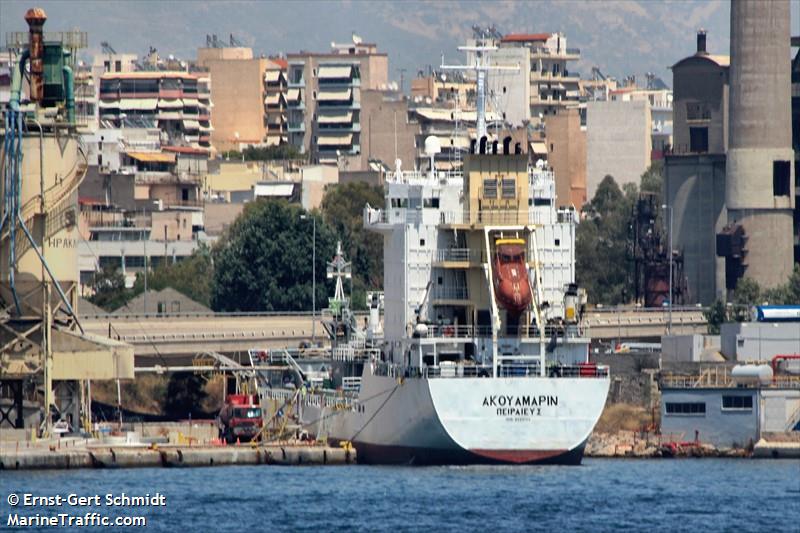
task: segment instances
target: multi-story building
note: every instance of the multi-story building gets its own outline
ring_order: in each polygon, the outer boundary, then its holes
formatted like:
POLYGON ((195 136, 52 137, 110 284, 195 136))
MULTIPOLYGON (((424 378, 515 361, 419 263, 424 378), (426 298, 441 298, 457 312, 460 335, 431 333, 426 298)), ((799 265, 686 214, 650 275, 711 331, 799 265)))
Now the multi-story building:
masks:
MULTIPOLYGON (((470 153, 470 140, 475 138, 475 131, 477 119, 477 112, 473 109, 464 110, 456 108, 439 106, 417 106, 409 109, 409 122, 416 125, 415 148, 415 168, 424 169, 430 169, 430 157, 425 150, 425 141, 428 137, 433 136, 438 138, 441 151, 434 155, 434 164, 437 170, 461 170, 463 155, 470 153)), ((503 122, 500 116, 495 112, 490 111, 486 113, 487 127, 491 141, 496 140, 499 135, 493 134, 503 128, 503 122)))
POLYGON ((287 102, 286 98, 287 84, 286 76, 288 64, 283 58, 273 58, 270 65, 265 72, 264 80, 265 90, 265 112, 266 132, 265 143, 270 146, 288 143, 287 118, 287 102))
POLYGON ((219 151, 240 150, 248 146, 274 145, 286 141, 286 76, 286 64, 284 60, 254 57, 251 47, 210 47, 197 49, 197 66, 206 69, 213 82, 210 95, 213 102, 211 111, 214 127, 211 134, 212 145, 219 151))
POLYGON ((641 176, 649 167, 651 163, 652 139, 651 113, 649 101, 645 99, 632 101, 605 101, 588 102, 586 106, 587 123, 586 128, 586 182, 588 199, 593 197, 600 182, 609 174, 621 186, 628 183, 638 184, 641 176))
POLYGON ((162 133, 162 143, 167 144, 210 149, 210 138, 208 134, 211 129, 210 118, 210 79, 208 75, 174 71, 136 71, 138 72, 108 73, 101 77, 99 95, 99 119, 115 127, 151 127, 156 125, 162 133))
POLYGON ((587 201, 587 187, 586 183, 587 161, 587 139, 586 128, 581 126, 581 118, 578 109, 573 108, 554 115, 548 115, 545 121, 545 149, 548 163, 553 170, 555 177, 557 203, 559 207, 572 206, 580 210, 587 201))
POLYGON ((651 117, 651 158, 656 159, 661 159, 664 153, 672 149, 673 112, 673 91, 667 88, 656 89, 650 88, 641 88, 634 85, 609 91, 607 101, 648 101, 651 117))
POLYGON ((287 111, 289 143, 308 155, 312 163, 330 164, 353 169, 360 165, 362 126, 361 89, 384 90, 388 89, 388 55, 378 52, 376 44, 355 42, 351 44, 334 44, 330 53, 316 53, 304 52, 287 55, 288 71, 287 111))
MULTIPOLYGON (((580 78, 579 74, 571 70, 570 65, 580 59, 580 50, 576 48, 567 48, 567 38, 561 33, 540 33, 536 34, 507 34, 498 40, 499 51, 505 48, 526 48, 528 52, 517 56, 497 57, 505 61, 520 62, 523 71, 527 69, 520 61, 529 60, 529 71, 528 76, 530 85, 529 94, 530 100, 529 111, 530 123, 535 125, 543 123, 545 117, 554 114, 568 107, 578 107, 580 92, 579 86, 580 78)), ((502 91, 502 87, 494 87, 494 91, 502 91)), ((503 82, 504 76, 495 76, 503 82)))

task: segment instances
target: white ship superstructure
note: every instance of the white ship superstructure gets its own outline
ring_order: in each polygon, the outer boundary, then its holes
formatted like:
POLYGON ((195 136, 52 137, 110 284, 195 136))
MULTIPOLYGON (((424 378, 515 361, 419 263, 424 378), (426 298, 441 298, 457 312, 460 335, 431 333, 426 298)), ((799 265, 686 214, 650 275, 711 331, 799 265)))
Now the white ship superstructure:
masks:
MULTIPOLYGON (((318 438, 353 443, 362 462, 377 463, 457 464, 491 462, 522 463, 547 462, 579 464, 587 440, 603 410, 609 386, 608 370, 588 362, 589 338, 581 323, 583 293, 575 284, 575 230, 578 219, 573 209, 556 209, 554 176, 544 163, 530 169, 527 157, 511 139, 490 139, 483 126, 464 161, 462 172, 403 172, 399 167, 387 182, 384 207, 364 207, 364 227, 384 235, 384 338, 373 338, 359 331, 340 288, 346 262, 339 256, 331 265, 338 284, 326 327, 334 345, 329 355, 317 359, 295 358, 285 353, 251 351, 252 361, 287 364, 283 376, 265 375, 261 378, 265 397, 273 401, 273 410, 296 406, 299 425, 318 438)), ((431 137, 424 148, 433 157, 439 140, 431 137)), ((369 332, 380 330, 374 308, 369 332)), ((475 49, 479 62, 483 49, 475 49)))

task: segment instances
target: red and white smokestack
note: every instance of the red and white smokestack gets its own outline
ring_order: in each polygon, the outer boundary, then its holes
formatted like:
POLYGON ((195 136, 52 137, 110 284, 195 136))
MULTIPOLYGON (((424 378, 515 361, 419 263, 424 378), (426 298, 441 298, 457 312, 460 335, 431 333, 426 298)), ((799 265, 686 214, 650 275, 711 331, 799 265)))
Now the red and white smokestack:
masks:
POLYGON ((29 26, 30 97, 33 102, 41 103, 44 95, 44 40, 43 27, 47 17, 45 11, 41 8, 35 7, 28 10, 24 17, 29 26))

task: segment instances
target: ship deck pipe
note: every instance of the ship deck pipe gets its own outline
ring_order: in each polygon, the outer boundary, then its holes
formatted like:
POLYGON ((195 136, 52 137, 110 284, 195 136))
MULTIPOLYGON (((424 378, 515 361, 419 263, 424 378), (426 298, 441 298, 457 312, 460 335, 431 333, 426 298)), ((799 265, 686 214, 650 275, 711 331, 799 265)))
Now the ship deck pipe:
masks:
POLYGON ((9 108, 15 111, 19 111, 19 106, 21 94, 22 82, 24 75, 25 67, 30 56, 30 50, 25 50, 21 55, 17 66, 18 68, 14 70, 12 74, 10 98, 8 104, 9 108))
POLYGON ((62 69, 64 76, 65 84, 66 100, 67 120, 70 125, 73 125, 75 121, 75 110, 74 87, 74 76, 71 67, 64 65, 62 69))

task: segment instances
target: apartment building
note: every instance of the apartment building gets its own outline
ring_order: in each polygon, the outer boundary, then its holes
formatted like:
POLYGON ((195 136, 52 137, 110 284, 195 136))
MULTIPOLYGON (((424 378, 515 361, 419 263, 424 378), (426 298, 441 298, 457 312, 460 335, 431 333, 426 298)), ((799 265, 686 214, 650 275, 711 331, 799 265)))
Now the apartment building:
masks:
POLYGON ((279 144, 286 141, 286 62, 281 59, 270 59, 262 57, 254 57, 252 49, 247 47, 210 47, 197 49, 197 66, 207 70, 214 82, 211 88, 211 97, 214 105, 211 110, 214 127, 211 136, 212 143, 218 151, 240 150, 248 146, 258 146, 279 144))
POLYGON ((115 127, 157 127, 162 133, 162 143, 167 144, 207 149, 211 147, 210 134, 213 130, 210 120, 210 110, 212 106, 210 90, 210 79, 209 75, 175 71, 135 71, 137 72, 109 73, 101 75, 99 93, 99 119, 115 127))
POLYGON ((648 101, 651 115, 651 145, 652 151, 650 156, 654 159, 662 159, 665 152, 670 151, 673 143, 672 131, 673 127, 673 91, 667 88, 656 89, 652 88, 642 88, 634 86, 629 86, 609 91, 608 100, 613 101, 648 101))
POLYGON ((273 58, 264 75, 265 100, 264 98, 266 131, 265 144, 270 146, 288 143, 287 118, 287 102, 286 98, 287 84, 287 72, 288 64, 285 59, 273 58))
POLYGON ((331 51, 327 53, 302 52, 288 55, 287 126, 289 142, 303 153, 308 154, 310 162, 331 165, 357 170, 361 164, 362 113, 361 90, 386 90, 388 86, 388 55, 377 51, 377 45, 370 43, 362 43, 355 39, 353 43, 343 44, 332 43, 331 51))
MULTIPOLYGON (((534 125, 543 124, 544 118, 569 107, 578 107, 580 92, 579 85, 580 75, 573 71, 571 65, 580 59, 580 49, 567 47, 567 39, 563 33, 545 33, 527 34, 511 33, 500 38, 497 44, 501 50, 509 48, 526 48, 528 53, 502 58, 509 62, 519 62, 525 70, 523 61, 528 60, 529 68, 528 77, 530 85, 529 94, 529 109, 530 123, 534 125)), ((496 86, 494 92, 502 91, 502 87, 496 86)))

